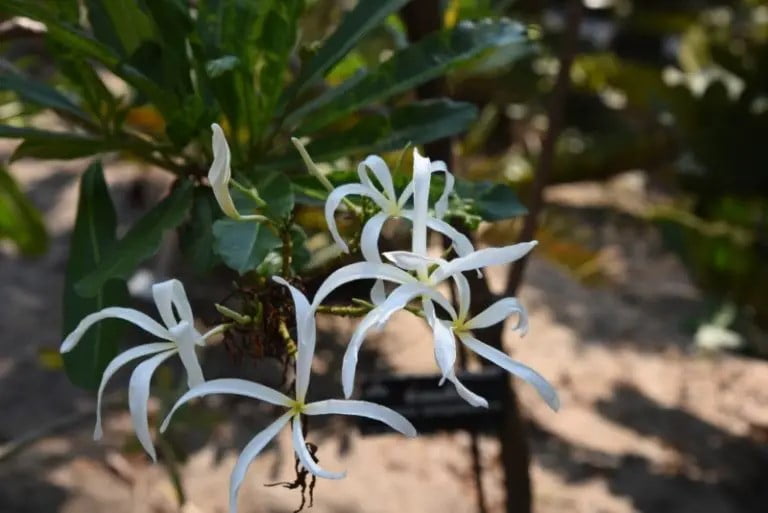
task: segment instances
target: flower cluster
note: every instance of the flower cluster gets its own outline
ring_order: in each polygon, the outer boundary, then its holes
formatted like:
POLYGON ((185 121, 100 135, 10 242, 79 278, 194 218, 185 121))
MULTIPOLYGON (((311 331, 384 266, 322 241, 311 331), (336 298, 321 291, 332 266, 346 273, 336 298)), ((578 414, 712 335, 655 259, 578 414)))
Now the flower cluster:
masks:
MULTIPOLYGON (((293 140, 310 172, 330 189, 324 212, 333 241, 345 253, 350 249, 337 228, 334 215, 344 200, 351 209, 359 208, 346 197, 362 196, 370 199, 377 211, 368 217, 360 233, 359 246, 364 260, 337 269, 320 285, 311 303, 302 293, 279 276, 272 279, 289 289, 294 304, 296 329, 295 390, 291 396, 257 383, 240 379, 217 379, 205 382, 195 350, 214 334, 228 330, 229 324, 218 325, 203 335, 195 329, 192 311, 181 283, 174 279, 153 286, 154 301, 165 327, 141 312, 125 308, 108 308, 86 317, 62 343, 61 352, 70 351, 90 327, 102 319, 113 317, 125 319, 164 341, 137 346, 117 356, 105 370, 99 390, 95 438, 101 437, 101 398, 106 383, 119 368, 136 358, 152 356, 135 368, 129 384, 129 406, 136 435, 149 455, 156 459, 147 419, 150 378, 160 364, 177 353, 187 373, 188 391, 178 399, 159 430, 164 432, 177 409, 189 400, 212 394, 233 394, 252 398, 285 408, 285 412, 250 441, 242 451, 232 473, 230 485, 230 512, 236 512, 237 493, 250 463, 287 423, 291 423, 293 446, 301 466, 313 476, 339 480, 346 474, 322 469, 309 450, 302 427, 302 416, 333 414, 360 416, 378 420, 407 436, 416 436, 416 430, 407 419, 387 407, 364 401, 352 400, 359 349, 370 330, 381 328, 393 314, 414 304, 431 329, 436 363, 441 373, 440 385, 449 380, 463 399, 474 406, 488 407, 487 401, 464 386, 455 375, 457 340, 473 352, 534 386, 543 399, 555 410, 560 407, 556 392, 539 373, 475 338, 472 331, 505 321, 510 316, 517 315, 515 330, 524 336, 528 326, 526 311, 515 298, 503 298, 474 316, 470 314, 471 292, 465 272, 480 272, 484 267, 512 262, 525 256, 537 244, 533 242, 476 250, 469 239, 443 220, 455 180, 442 161, 433 162, 413 150, 413 179, 398 196, 388 165, 378 156, 368 156, 358 167, 359 182, 333 187, 321 174, 299 141, 293 140), (325 298, 340 286, 361 279, 376 280, 371 295, 373 304, 354 331, 343 358, 342 375, 343 400, 331 399, 306 403, 316 339, 315 317, 325 298), (412 222, 411 250, 380 253, 378 241, 385 222, 395 217, 412 222), (450 241, 455 258, 434 258, 427 251, 429 229, 442 234, 450 241), (430 187, 433 173, 444 173, 445 185, 430 208, 430 187), (445 295, 445 288, 453 286, 456 291, 456 306, 445 295), (395 285, 389 292, 385 282, 395 285)), ((232 181, 229 148, 220 128, 213 125, 214 160, 208 178, 219 205, 227 216, 243 222, 261 222, 260 215, 243 216, 237 211, 229 191, 230 184, 250 194, 253 199, 261 201, 256 192, 232 181)))

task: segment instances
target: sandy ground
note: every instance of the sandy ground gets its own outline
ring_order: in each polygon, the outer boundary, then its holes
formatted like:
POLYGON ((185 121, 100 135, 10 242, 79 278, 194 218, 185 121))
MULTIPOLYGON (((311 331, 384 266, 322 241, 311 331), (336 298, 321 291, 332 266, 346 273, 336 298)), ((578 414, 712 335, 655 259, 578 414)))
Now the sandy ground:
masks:
MULTIPOLYGON (((611 254, 612 284, 588 288, 546 259, 534 258, 521 297, 531 312, 531 333, 523 340, 510 333, 505 346, 515 357, 539 370, 557 386, 564 406, 558 414, 550 411, 524 383, 518 389, 529 421, 536 511, 542 513, 763 513, 768 511, 768 363, 729 355, 703 355, 690 350, 690 331, 685 327, 701 308, 701 298, 674 257, 663 251, 650 230, 636 227, 618 229, 610 219, 597 221, 601 250, 611 254)), ((0 512, 120 513, 177 511, 168 472, 136 452, 125 408, 117 406, 107 416, 105 441, 91 441, 93 394, 75 390, 60 371, 46 369, 40 362, 40 351, 55 349, 60 341, 60 298, 77 193, 77 176, 84 163, 59 164, 20 162, 11 169, 44 213, 53 239, 50 252, 39 260, 21 260, 5 247, 0 254, 0 441, 9 442, 74 415, 73 422, 0 461, 0 512)), ((392 435, 364 437, 334 420, 313 430, 324 466, 349 470, 346 480, 318 483, 313 512, 473 512, 476 508, 467 433, 430 434, 411 441, 392 435)), ((189 501, 184 512, 226 512, 228 477, 239 449, 274 413, 249 401, 213 400, 208 410, 235 420, 186 435, 189 457, 181 470, 189 501)), ((398 314, 383 333, 369 341, 362 366, 412 372, 435 372, 425 326, 407 314, 398 314)), ((240 494, 240 512, 288 512, 298 507, 298 493, 263 484, 292 478, 291 445, 286 432, 253 464, 240 494)), ((338 379, 339 343, 351 332, 350 322, 323 318, 316 369, 323 388, 338 379)), ((481 440, 484 489, 490 511, 503 511, 497 440, 484 436, 481 440)), ((130 191, 132 182, 150 180, 142 171, 126 165, 109 167, 108 180, 115 190, 130 191)), ((134 219, 139 211, 119 193, 116 197, 122 220, 134 219)), ((144 193, 151 202, 162 189, 154 179, 144 193)), ((262 371, 245 366, 235 372, 253 378, 262 371)), ((489 273, 496 287, 503 281, 502 269, 489 273)))

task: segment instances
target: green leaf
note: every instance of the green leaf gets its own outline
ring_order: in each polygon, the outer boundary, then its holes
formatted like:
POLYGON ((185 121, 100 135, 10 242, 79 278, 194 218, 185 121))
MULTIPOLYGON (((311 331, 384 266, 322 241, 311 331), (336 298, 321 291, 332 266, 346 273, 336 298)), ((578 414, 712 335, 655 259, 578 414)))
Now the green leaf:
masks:
POLYGON ((96 38, 112 48, 125 57, 131 55, 143 42, 154 38, 153 23, 141 9, 137 1, 113 0, 85 0, 89 21, 96 38))
POLYGON ((221 212, 211 191, 205 187, 195 188, 193 203, 189 220, 182 228, 180 235, 180 245, 183 256, 190 264, 193 270, 198 273, 205 273, 216 265, 220 263, 220 259, 214 251, 214 240, 212 226, 216 220, 221 217, 221 212))
POLYGON ((237 221, 229 219, 215 221, 213 228, 213 232, 215 240, 215 250, 227 266, 241 274, 254 270, 260 265, 270 251, 281 246, 281 240, 263 224, 245 221, 237 221))
MULTIPOLYGON (((103 175, 100 163, 96 162, 89 167, 81 178, 77 215, 71 239, 70 257, 67 265, 63 297, 63 315, 62 338, 70 333, 86 315, 111 306, 122 306, 128 303, 127 286, 123 280, 110 280, 104 283, 92 297, 84 298, 76 293, 75 284, 95 267, 101 265, 111 246, 115 243, 116 215, 103 175)), ((71 381, 78 386, 94 389, 98 386, 103 372, 109 362, 118 352, 117 342, 124 325, 117 319, 107 319, 98 323, 87 331, 74 349, 63 355, 65 370, 71 381)))
POLYGON ((294 195, 290 180, 282 173, 273 172, 259 175, 255 185, 261 198, 267 203, 264 213, 269 218, 276 220, 288 218, 292 213, 294 206, 294 195))
POLYGON ((17 184, 5 167, 0 166, 0 239, 11 239, 24 255, 39 255, 45 252, 48 244, 46 232, 41 215, 19 188, 17 184))
POLYGON ((93 297, 108 280, 114 278, 127 279, 135 270, 139 264, 154 254, 158 250, 164 231, 179 227, 191 207, 194 187, 190 181, 179 181, 169 195, 145 215, 106 253, 102 262, 76 284, 76 291, 84 296, 93 297))
POLYGON ((486 181, 472 181, 457 179, 455 189, 458 198, 452 201, 448 214, 460 217, 466 214, 477 216, 482 220, 489 221, 497 221, 526 215, 529 211, 520 201, 513 189, 505 184, 486 181))
POLYGON ((341 86, 322 95, 308 107, 300 108, 288 117, 287 124, 291 126, 300 125, 300 134, 309 134, 369 104, 410 90, 414 87, 444 74, 453 68, 481 56, 486 52, 501 46, 511 46, 510 52, 517 47, 520 57, 532 47, 527 38, 524 27, 517 23, 501 20, 476 23, 463 22, 451 29, 434 33, 395 54, 388 60, 361 77, 350 79, 355 81, 352 87, 341 86))
POLYGON ((73 117, 79 120, 89 120, 88 115, 68 98, 56 90, 39 81, 33 80, 19 74, 11 72, 6 72, 0 75, 0 90, 12 90, 23 100, 40 106, 49 108, 62 114, 66 117, 73 117))
POLYGON ((346 15, 334 32, 327 39, 315 55, 307 62, 295 83, 294 90, 285 96, 291 97, 295 94, 299 94, 328 72, 332 67, 348 54, 363 37, 385 20, 387 16, 399 10, 409 0, 361 0, 346 15))
POLYGON ((11 157, 11 162, 27 157, 42 159, 71 159, 94 155, 118 149, 115 143, 86 136, 77 136, 73 134, 62 134, 62 138, 52 139, 36 139, 28 138, 18 146, 11 157))
MULTIPOLYGON (((366 152, 380 152, 402 148, 408 143, 416 145, 451 136, 466 130, 477 116, 477 108, 471 104, 442 99, 417 102, 396 109, 388 116, 368 116, 343 133, 332 134, 319 138, 308 145, 306 149, 316 162, 325 162, 344 156, 366 152)), ((277 169, 302 168, 301 157, 294 151, 287 155, 271 159, 256 167, 260 169, 277 169)))

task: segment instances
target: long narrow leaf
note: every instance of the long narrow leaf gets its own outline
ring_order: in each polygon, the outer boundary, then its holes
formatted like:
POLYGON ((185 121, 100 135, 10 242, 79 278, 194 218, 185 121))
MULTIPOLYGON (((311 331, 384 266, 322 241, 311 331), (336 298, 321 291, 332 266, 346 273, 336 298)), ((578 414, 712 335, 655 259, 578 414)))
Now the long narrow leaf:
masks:
POLYGON ((0 165, 0 239, 11 239, 23 254, 30 255, 40 255, 47 249, 47 237, 44 225, 40 214, 20 189, 14 179, 4 167, 0 165))

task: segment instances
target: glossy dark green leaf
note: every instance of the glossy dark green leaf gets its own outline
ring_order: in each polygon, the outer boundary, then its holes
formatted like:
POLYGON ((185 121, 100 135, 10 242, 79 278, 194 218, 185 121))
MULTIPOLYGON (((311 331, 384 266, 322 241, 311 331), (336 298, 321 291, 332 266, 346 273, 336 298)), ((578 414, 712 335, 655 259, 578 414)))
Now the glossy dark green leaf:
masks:
POLYGON ((477 216, 486 221, 495 221, 513 218, 526 215, 528 210, 519 200, 514 190, 506 184, 483 181, 470 181, 461 179, 456 182, 455 189, 458 199, 452 203, 451 208, 454 212, 460 210, 477 216))
POLYGON ((214 240, 212 226, 222 215, 214 196, 209 188, 205 187, 195 188, 193 203, 188 222, 184 224, 180 233, 180 244, 183 257, 198 274, 207 272, 221 261, 214 251, 214 240))
POLYGON ((524 53, 523 49, 531 47, 523 26, 513 22, 500 20, 475 23, 463 22, 451 29, 434 33, 395 54, 389 59, 360 78, 355 78, 355 86, 330 90, 311 104, 311 108, 300 108, 289 116, 287 123, 291 126, 297 125, 301 134, 310 134, 364 106, 407 91, 418 85, 444 74, 457 66, 480 56, 496 47, 519 45, 521 57, 524 53))
POLYGON ((136 1, 92 0, 85 0, 86 9, 91 28, 96 38, 103 43, 109 46, 124 57, 131 55, 143 42, 154 38, 153 24, 149 18, 136 1))
POLYGON ((22 75, 11 72, 4 72, 0 77, 0 90, 10 90, 15 93, 24 101, 52 109, 66 116, 81 120, 88 120, 88 115, 79 107, 68 98, 58 91, 39 81, 30 79, 22 75))
POLYGON ((178 182, 168 196, 146 214, 106 253, 102 262, 76 284, 76 291, 85 296, 92 297, 109 280, 115 278, 127 279, 135 271, 139 264, 157 252, 164 233, 179 226, 187 215, 191 207, 194 187, 191 182, 183 180, 178 182))
MULTIPOLYGON (((316 162, 326 162, 342 156, 399 149, 410 143, 416 145, 451 136, 466 130, 477 116, 477 109, 473 104, 444 100, 427 100, 420 102, 416 102, 396 109, 388 116, 369 116, 360 120, 357 124, 341 133, 321 137, 306 146, 309 153, 316 162)), ((301 157, 294 151, 287 155, 269 160, 258 167, 265 169, 302 169, 301 157)))
POLYGON ((244 221, 237 221, 229 219, 215 221, 213 228, 213 232, 215 243, 215 250, 227 266, 241 274, 254 270, 261 264, 270 251, 281 246, 281 239, 264 225, 259 223, 244 221))
POLYGON ((294 207, 294 198, 293 191, 289 178, 283 173, 272 172, 268 173, 260 174, 256 180, 255 185, 261 198, 267 203, 264 213, 270 218, 275 220, 284 219, 290 216, 294 207))
POLYGON ((324 75, 337 63, 352 50, 359 41, 374 28, 379 25, 391 14, 395 12, 408 2, 408 0, 361 0, 345 16, 335 31, 327 39, 315 55, 307 62, 295 84, 295 90, 287 95, 299 94, 309 86, 324 75))
MULTIPOLYGON (((63 313, 62 338, 71 332, 86 315, 111 306, 122 306, 128 303, 128 293, 125 280, 110 280, 104 283, 93 296, 85 298, 76 293, 75 284, 93 269, 103 264, 111 246, 115 243, 116 215, 99 163, 93 163, 81 178, 77 215, 70 243, 70 256, 67 266, 62 303, 63 313)), ((119 336, 125 324, 118 320, 108 319, 100 322, 88 330, 74 349, 63 355, 65 370, 71 381, 78 386, 94 389, 98 386, 101 376, 109 361, 117 354, 119 336)))
POLYGON ((20 189, 15 181, 6 168, 0 165, 0 239, 10 239, 18 248, 23 255, 40 255, 46 251, 48 243, 46 232, 41 215, 20 189))

